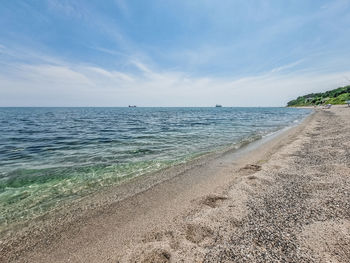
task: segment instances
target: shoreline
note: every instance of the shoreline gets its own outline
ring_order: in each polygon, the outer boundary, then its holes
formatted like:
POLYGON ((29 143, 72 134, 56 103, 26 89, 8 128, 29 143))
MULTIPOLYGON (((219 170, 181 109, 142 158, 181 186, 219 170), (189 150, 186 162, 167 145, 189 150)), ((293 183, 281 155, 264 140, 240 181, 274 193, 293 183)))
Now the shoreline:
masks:
MULTIPOLYGON (((217 158, 229 152, 236 152, 237 156, 246 150, 244 148, 254 149, 264 142, 269 140, 287 130, 297 125, 310 115, 312 112, 304 117, 300 121, 294 122, 290 125, 269 132, 261 135, 253 134, 233 144, 217 146, 206 152, 195 153, 187 157, 183 158, 184 160, 176 162, 175 163, 155 171, 149 172, 135 176, 126 176, 125 179, 120 179, 120 182, 106 186, 101 187, 93 192, 81 196, 77 199, 67 200, 69 201, 63 201, 63 203, 52 210, 30 219, 11 225, 10 228, 5 231, 0 231, 1 234, 6 236, 13 229, 21 229, 22 226, 26 226, 37 219, 47 218, 51 214, 55 215, 60 208, 68 207, 78 202, 77 206, 80 206, 81 201, 84 199, 90 199, 97 195, 97 196, 109 191, 113 191, 117 188, 123 187, 126 184, 142 184, 142 177, 152 176, 162 174, 156 183, 160 183, 160 182, 176 175, 173 170, 181 170, 181 168, 185 168, 193 164, 217 158), (170 171, 171 176, 165 175, 170 171)), ((129 196, 122 196, 120 200, 124 199, 129 196)))
MULTIPOLYGON (((246 109, 233 108, 220 113, 220 117, 214 117, 218 114, 216 110, 199 110, 185 109, 180 111, 184 119, 171 118, 165 122, 160 118, 150 121, 137 121, 129 127, 123 120, 130 114, 123 111, 101 111, 93 109, 66 112, 83 116, 88 112, 98 125, 100 113, 112 116, 117 113, 124 112, 119 120, 126 128, 110 127, 107 121, 104 130, 93 129, 93 124, 85 125, 80 132, 68 126, 69 121, 63 121, 59 128, 51 134, 45 134, 45 129, 38 128, 37 132, 33 133, 29 125, 27 134, 21 135, 20 129, 10 128, 5 131, 4 137, 8 136, 19 139, 8 143, 4 140, 2 144, 9 148, 2 157, 3 164, 1 186, 2 190, 1 201, 0 236, 10 233, 12 229, 17 229, 31 221, 45 217, 56 210, 60 210, 61 206, 91 194, 102 191, 132 178, 161 170, 178 164, 182 164, 209 152, 215 152, 232 147, 237 148, 259 138, 265 134, 291 124, 293 120, 302 118, 311 111, 301 110, 269 108, 256 109, 252 108, 246 109), (60 136, 62 127, 66 127, 67 132, 65 136, 60 136), (188 120, 186 116, 191 116, 192 122, 188 120), (152 128, 155 120, 156 125, 152 128)), ((62 112, 53 110, 45 110, 41 113, 34 109, 28 112, 15 110, 4 114, 10 119, 22 115, 27 116, 30 124, 34 115, 39 123, 43 122, 41 127, 45 127, 43 116, 47 114, 54 114, 58 119, 62 112)), ((177 110, 146 110, 136 113, 137 118, 156 114, 177 116, 177 110)), ((84 118, 76 122, 80 126, 84 118)))
POLYGON ((227 199, 221 192, 229 185, 235 185, 244 179, 246 175, 259 171, 261 167, 269 163, 270 158, 295 140, 311 123, 315 123, 315 118, 326 111, 319 110, 312 113, 301 122, 285 131, 279 132, 272 138, 262 139, 249 144, 237 151, 227 151, 218 155, 214 154, 193 160, 189 164, 172 167, 151 175, 135 178, 122 185, 80 200, 77 205, 69 208, 69 213, 55 214, 55 219, 39 229, 28 233, 32 237, 26 241, 14 242, 12 245, 20 245, 18 250, 11 250, 11 244, 7 249, 2 249, 1 255, 14 261, 45 262, 49 261, 62 262, 70 261, 77 262, 82 260, 106 262, 110 259, 119 259, 124 257, 126 248, 130 249, 130 244, 141 244, 149 232, 163 232, 177 224, 187 213, 193 213, 193 203, 214 202, 227 199), (110 244, 106 245, 106 239, 110 244))
MULTIPOLYGON (((23 226, 27 226, 38 219, 39 221, 48 217, 56 217, 56 214, 60 214, 59 210, 67 208, 71 206, 81 206, 82 200, 94 198, 94 197, 116 189, 122 187, 126 184, 133 184, 148 185, 156 184, 175 176, 177 172, 173 170, 180 170, 189 166, 210 160, 214 158, 220 158, 220 156, 229 152, 236 152, 237 156, 243 152, 245 148, 253 149, 257 147, 262 143, 271 139, 281 133, 297 125, 311 114, 313 113, 312 112, 304 117, 300 121, 294 122, 289 125, 261 135, 253 134, 233 144, 227 145, 222 145, 214 148, 209 151, 200 153, 192 154, 192 156, 183 161, 178 162, 155 171, 149 172, 135 176, 127 177, 124 179, 120 179, 120 182, 107 186, 101 187, 95 191, 81 196, 78 198, 65 201, 52 210, 32 218, 25 221, 19 221, 19 222, 9 226, 9 228, 4 231, 0 232, 4 236, 11 236, 18 228, 20 231, 23 226), (143 182, 143 177, 147 177, 156 175, 160 175, 156 180, 149 184, 143 182), (168 171, 171 176, 168 176, 168 171)), ((128 197, 128 195, 122 195, 119 199, 113 201, 119 201, 128 197)), ((147 190, 147 188, 143 188, 139 191, 147 190)), ((60 216, 66 217, 64 214, 60 216)), ((95 205, 99 207, 99 204, 95 205)))

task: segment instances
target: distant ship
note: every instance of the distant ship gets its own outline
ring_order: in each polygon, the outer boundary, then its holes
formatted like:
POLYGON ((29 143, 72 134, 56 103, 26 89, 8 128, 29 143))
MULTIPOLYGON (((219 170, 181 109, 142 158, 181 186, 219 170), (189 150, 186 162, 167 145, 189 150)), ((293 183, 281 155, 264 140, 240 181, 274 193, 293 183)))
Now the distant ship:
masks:
POLYGON ((216 107, 222 107, 222 105, 216 104, 215 108, 216 107))
POLYGON ((134 105, 130 105, 127 107, 132 108, 136 108, 138 106, 134 105))

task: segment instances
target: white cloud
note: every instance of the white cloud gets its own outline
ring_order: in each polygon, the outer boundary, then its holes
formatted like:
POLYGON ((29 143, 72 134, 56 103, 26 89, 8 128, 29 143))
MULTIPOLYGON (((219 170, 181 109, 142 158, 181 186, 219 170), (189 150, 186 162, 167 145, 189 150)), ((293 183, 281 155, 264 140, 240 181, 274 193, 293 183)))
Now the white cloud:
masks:
POLYGON ((34 65, 22 64, 12 68, 11 74, 0 73, 0 106, 125 106, 129 104, 135 104, 141 106, 211 106, 219 103, 228 106, 284 106, 287 101, 305 93, 322 91, 344 85, 348 82, 346 78, 350 78, 350 72, 325 73, 321 72, 290 74, 283 74, 278 70, 262 75, 243 77, 235 79, 208 77, 194 77, 180 71, 157 71, 138 61, 133 62, 143 73, 128 73, 105 69, 96 66, 74 65, 63 64, 59 65, 44 64, 34 65))
POLYGON ((278 67, 271 70, 271 73, 274 73, 284 71, 284 70, 293 68, 298 65, 302 63, 305 60, 303 59, 301 60, 299 60, 292 63, 289 63, 289 64, 278 67))
POLYGON ((115 50, 108 49, 99 47, 91 47, 91 48, 99 51, 105 53, 112 55, 121 56, 128 56, 125 53, 119 52, 115 50))
POLYGON ((134 80, 130 75, 121 72, 115 71, 110 71, 97 67, 93 67, 89 66, 87 67, 83 67, 82 69, 83 71, 87 71, 87 74, 91 73, 95 73, 97 76, 98 77, 106 78, 113 81, 114 80, 124 81, 131 82, 134 80))
POLYGON ((21 72, 23 78, 32 82, 36 82, 41 83, 43 82, 56 83, 63 86, 66 85, 74 86, 75 85, 91 85, 93 84, 89 78, 83 74, 79 72, 73 70, 67 67, 50 65, 23 65, 19 67, 22 73, 21 72))

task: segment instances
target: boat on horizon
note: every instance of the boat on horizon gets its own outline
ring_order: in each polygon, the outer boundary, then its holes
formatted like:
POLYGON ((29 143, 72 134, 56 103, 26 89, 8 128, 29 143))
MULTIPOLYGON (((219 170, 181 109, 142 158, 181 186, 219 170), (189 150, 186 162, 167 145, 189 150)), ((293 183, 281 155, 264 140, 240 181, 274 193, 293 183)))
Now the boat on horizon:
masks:
POLYGON ((215 107, 222 107, 222 105, 218 104, 216 104, 215 107))
POLYGON ((127 107, 132 108, 136 108, 138 106, 134 105, 130 105, 127 107))

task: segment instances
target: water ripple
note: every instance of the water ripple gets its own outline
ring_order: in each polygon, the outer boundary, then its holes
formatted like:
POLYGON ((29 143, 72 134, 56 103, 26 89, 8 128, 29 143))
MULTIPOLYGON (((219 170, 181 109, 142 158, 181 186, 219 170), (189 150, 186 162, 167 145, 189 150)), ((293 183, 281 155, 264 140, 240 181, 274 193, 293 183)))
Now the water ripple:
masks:
POLYGON ((74 199, 92 192, 102 187, 118 183, 122 180, 157 170, 187 160, 193 156, 242 141, 251 137, 260 136, 277 130, 305 117, 311 111, 307 110, 284 108, 115 108, 0 108, 0 232, 11 224, 37 216, 54 208, 65 200, 74 199))

